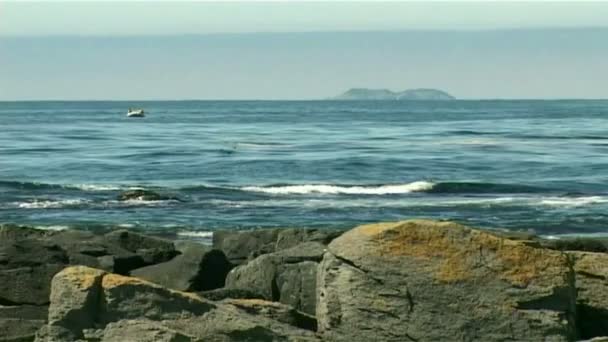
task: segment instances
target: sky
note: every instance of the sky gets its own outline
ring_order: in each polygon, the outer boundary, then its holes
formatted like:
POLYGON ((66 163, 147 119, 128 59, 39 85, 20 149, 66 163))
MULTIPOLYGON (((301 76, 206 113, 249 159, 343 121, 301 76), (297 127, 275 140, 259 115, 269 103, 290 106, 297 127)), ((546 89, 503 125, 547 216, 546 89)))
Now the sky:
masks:
POLYGON ((111 2, 105 1, 47 2, 0 1, 0 100, 57 99, 110 99, 316 99, 334 96, 352 87, 387 88, 394 90, 422 87, 440 88, 459 98, 608 98, 608 6, 608 2, 351 2, 265 3, 243 2, 111 2))

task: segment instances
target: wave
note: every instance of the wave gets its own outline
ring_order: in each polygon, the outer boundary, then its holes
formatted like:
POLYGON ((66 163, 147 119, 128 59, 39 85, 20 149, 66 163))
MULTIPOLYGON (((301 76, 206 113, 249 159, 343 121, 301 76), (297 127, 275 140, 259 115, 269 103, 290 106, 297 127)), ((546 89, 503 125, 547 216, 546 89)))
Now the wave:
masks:
POLYGON ((356 194, 373 195, 400 194, 415 192, 428 191, 434 187, 434 183, 426 181, 419 181, 410 183, 397 185, 363 186, 349 186, 327 185, 298 185, 276 186, 263 187, 253 186, 243 188, 241 190, 274 194, 308 194, 312 193, 331 194, 347 194, 352 195, 356 194))
POLYGON ((89 202, 89 201, 81 199, 68 199, 66 200, 46 200, 40 201, 36 200, 29 202, 22 202, 16 203, 16 206, 23 209, 48 209, 57 208, 78 207, 89 202))
POLYGON ((143 189, 143 187, 137 186, 119 185, 97 184, 60 184, 44 183, 29 181, 0 181, 0 188, 23 190, 33 190, 56 189, 66 189, 90 191, 109 191, 130 190, 143 189))
POLYGON ((608 197, 600 196, 587 196, 585 197, 556 197, 546 198, 540 201, 540 204, 549 206, 564 207, 571 207, 586 206, 590 205, 608 203, 608 197))
POLYGON ((261 187, 259 186, 250 186, 241 188, 241 190, 248 191, 282 195, 291 194, 309 194, 313 193, 328 194, 344 194, 353 195, 357 194, 366 195, 379 195, 402 194, 420 192, 435 194, 480 194, 525 193, 540 193, 549 191, 550 190, 531 186, 512 184, 485 183, 471 182, 440 182, 436 183, 428 181, 416 181, 411 183, 391 185, 363 186, 328 185, 318 184, 290 185, 281 185, 261 187))

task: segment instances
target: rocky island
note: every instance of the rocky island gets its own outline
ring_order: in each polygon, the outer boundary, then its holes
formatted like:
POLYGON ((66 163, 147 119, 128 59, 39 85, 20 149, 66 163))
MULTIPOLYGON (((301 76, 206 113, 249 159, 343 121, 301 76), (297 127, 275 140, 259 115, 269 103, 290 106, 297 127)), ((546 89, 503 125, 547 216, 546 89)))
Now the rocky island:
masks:
POLYGON ((399 101, 418 100, 454 100, 455 98, 446 92, 441 90, 424 88, 410 89, 404 91, 396 92, 386 89, 353 88, 331 99, 332 100, 395 100, 399 101))
POLYGON ((0 226, 0 341, 72 342, 187 341, 578 341, 582 340, 605 341, 608 334, 608 242, 600 240, 544 240, 533 235, 480 230, 445 221, 412 220, 359 226, 347 231, 311 229, 264 229, 248 231, 216 231, 212 247, 185 241, 173 241, 122 230, 101 234, 75 230, 47 231, 12 225, 0 226))

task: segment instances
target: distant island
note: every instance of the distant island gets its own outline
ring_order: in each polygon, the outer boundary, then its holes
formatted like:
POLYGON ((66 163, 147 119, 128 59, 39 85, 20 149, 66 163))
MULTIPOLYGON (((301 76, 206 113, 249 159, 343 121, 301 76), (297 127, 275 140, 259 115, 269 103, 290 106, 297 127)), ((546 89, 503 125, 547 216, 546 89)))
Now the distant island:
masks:
POLYGON ((394 92, 390 90, 386 89, 352 88, 342 94, 332 98, 329 100, 398 100, 402 101, 413 100, 453 100, 455 98, 446 92, 441 90, 426 88, 410 89, 399 92, 394 92))

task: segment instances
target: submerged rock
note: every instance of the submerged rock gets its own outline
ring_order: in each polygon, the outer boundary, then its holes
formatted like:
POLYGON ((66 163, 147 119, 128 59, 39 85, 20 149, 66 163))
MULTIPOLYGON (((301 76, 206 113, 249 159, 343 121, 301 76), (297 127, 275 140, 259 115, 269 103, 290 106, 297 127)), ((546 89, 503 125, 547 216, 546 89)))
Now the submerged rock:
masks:
POLYGON ((528 246, 520 241, 509 240, 453 223, 419 220, 394 223, 372 224, 358 227, 342 235, 330 244, 319 269, 317 284, 317 316, 320 332, 327 340, 338 341, 354 340, 413 341, 466 341, 483 340, 570 341, 576 337, 574 275, 569 258, 560 252, 528 246))
POLYGON ((119 194, 117 198, 120 201, 136 200, 139 201, 154 201, 171 200, 175 200, 180 201, 180 199, 175 196, 161 194, 151 190, 139 189, 131 190, 124 191, 119 194))

